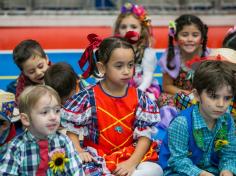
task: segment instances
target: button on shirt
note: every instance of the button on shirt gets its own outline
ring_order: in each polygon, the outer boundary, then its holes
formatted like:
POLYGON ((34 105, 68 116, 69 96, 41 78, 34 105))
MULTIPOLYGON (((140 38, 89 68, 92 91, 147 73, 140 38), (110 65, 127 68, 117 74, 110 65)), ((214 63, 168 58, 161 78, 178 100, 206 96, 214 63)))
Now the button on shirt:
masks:
MULTIPOLYGON (((29 131, 26 131, 14 139, 9 145, 6 152, 0 162, 1 164, 0 171, 0 175, 4 176, 5 175, 19 175, 30 176, 35 175, 38 168, 40 162, 39 147, 35 138, 29 131)), ((70 176, 73 175, 80 176, 84 176, 84 173, 82 169, 82 162, 74 148, 71 141, 65 135, 58 133, 49 136, 48 139, 49 148, 49 152, 58 149, 65 149, 66 157, 69 158, 69 162, 65 163, 64 173, 58 172, 54 173, 50 167, 47 171, 47 176, 66 175, 70 176)))
POLYGON ((168 161, 168 163, 171 168, 166 171, 164 175, 174 175, 174 169, 178 173, 184 175, 184 174, 193 176, 198 175, 204 170, 208 171, 214 174, 219 175, 220 171, 225 170, 229 170, 235 174, 236 174, 236 147, 235 130, 234 123, 232 119, 228 113, 226 118, 231 118, 231 122, 230 127, 228 131, 228 140, 229 144, 220 150, 220 159, 218 167, 212 165, 210 159, 212 148, 214 147, 214 143, 217 132, 221 129, 223 123, 227 122, 223 116, 218 118, 214 128, 210 131, 208 128, 203 117, 201 116, 197 105, 193 108, 193 130, 202 130, 203 134, 203 139, 204 143, 202 159, 198 165, 199 166, 193 165, 192 161, 188 157, 188 141, 189 135, 187 122, 185 117, 178 116, 171 124, 168 130, 168 143, 171 154, 171 156, 168 161))

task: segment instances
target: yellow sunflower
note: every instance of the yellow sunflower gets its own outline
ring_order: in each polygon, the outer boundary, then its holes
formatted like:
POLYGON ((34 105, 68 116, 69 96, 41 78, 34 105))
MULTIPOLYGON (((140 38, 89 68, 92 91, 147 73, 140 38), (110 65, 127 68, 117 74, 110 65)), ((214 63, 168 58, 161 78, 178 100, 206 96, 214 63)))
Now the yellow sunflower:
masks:
POLYGON ((218 151, 219 150, 226 145, 230 144, 229 143, 227 140, 219 139, 216 141, 215 142, 215 150, 218 151))
POLYGON ((70 161, 68 160, 70 159, 66 158, 65 154, 65 150, 63 149, 57 149, 53 150, 53 151, 49 153, 49 155, 51 159, 50 163, 49 161, 49 166, 55 174, 59 169, 61 173, 62 172, 64 171, 65 163, 70 161))

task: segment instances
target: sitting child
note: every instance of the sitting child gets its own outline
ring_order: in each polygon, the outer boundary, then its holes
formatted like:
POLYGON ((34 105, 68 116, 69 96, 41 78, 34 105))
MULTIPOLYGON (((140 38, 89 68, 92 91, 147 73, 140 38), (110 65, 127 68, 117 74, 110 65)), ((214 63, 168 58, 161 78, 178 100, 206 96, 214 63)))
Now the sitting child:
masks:
POLYGON ((117 17, 114 28, 114 34, 123 37, 127 38, 134 48, 135 52, 135 68, 134 75, 130 82, 130 84, 138 88, 143 91, 147 92, 148 96, 153 100, 156 100, 160 94, 160 89, 159 85, 158 80, 153 77, 157 64, 156 51, 152 48, 153 44, 153 36, 152 29, 151 20, 146 10, 142 5, 134 4, 127 2, 121 8, 120 14, 117 17))
POLYGON ((210 50, 207 47, 207 36, 208 28, 199 17, 194 15, 188 14, 183 14, 177 18, 174 22, 170 22, 169 27, 168 38, 169 36, 168 48, 163 54, 160 59, 159 63, 163 72, 163 93, 159 96, 158 100, 158 104, 160 109, 161 119, 162 117, 161 123, 165 128, 169 126, 169 124, 172 119, 176 114, 178 110, 178 107, 174 101, 175 95, 179 96, 183 96, 187 95, 187 98, 191 101, 193 96, 190 94, 192 89, 192 79, 194 74, 194 70, 186 66, 186 62, 196 57, 200 58, 209 55, 210 50))
POLYGON ((61 125, 67 129, 67 133, 73 142, 85 165, 84 169, 86 173, 97 171, 95 175, 110 175, 121 176, 126 175, 138 176, 142 175, 149 176, 162 176, 162 170, 156 162, 158 158, 156 150, 157 146, 156 142, 152 140, 151 135, 157 131, 155 125, 160 121, 159 110, 157 106, 145 93, 138 89, 129 85, 129 82, 133 75, 135 63, 135 53, 132 45, 123 38, 119 37, 110 37, 103 40, 98 40, 99 37, 95 34, 89 34, 88 38, 90 42, 89 47, 87 47, 81 58, 83 62, 90 64, 85 71, 86 76, 95 75, 99 74, 102 79, 97 84, 74 95, 66 102, 61 112, 62 121, 61 125), (84 145, 80 146, 79 135, 85 135, 84 145), (92 49, 97 49, 94 55, 92 49))
MULTIPOLYGON (((211 54, 209 55, 214 56, 218 56, 220 55, 222 59, 223 60, 227 61, 228 65, 229 68, 230 66, 234 73, 235 78, 236 76, 236 50, 228 48, 219 48, 217 49, 212 50, 211 54)), ((230 112, 233 117, 236 123, 236 95, 234 95, 233 101, 231 103, 229 108, 230 112)))
POLYGON ((219 61, 203 61, 195 72, 193 83, 193 92, 198 103, 180 112, 180 113, 170 124, 167 135, 165 137, 161 146, 159 162, 164 170, 164 175, 176 175, 207 176, 212 176, 216 175, 225 176, 233 176, 236 172, 236 143, 235 128, 232 117, 227 111, 233 96, 236 90, 236 83, 232 69, 229 68, 225 62, 219 61))
POLYGON ((58 92, 59 96, 61 97, 62 103, 63 105, 66 101, 66 100, 74 94, 79 92, 79 91, 89 85, 88 84, 85 80, 84 80, 78 77, 71 65, 67 64, 69 63, 62 62, 58 62, 60 63, 53 64, 45 73, 44 80, 46 85, 48 85, 58 92))
POLYGON ((33 40, 29 39, 31 40, 25 40, 20 43, 14 48, 13 53, 13 58, 15 63, 21 71, 21 73, 18 78, 17 80, 16 91, 16 104, 18 104, 18 97, 20 94, 25 88, 27 86, 39 84, 43 84, 44 82, 44 74, 45 72, 51 64, 46 54, 43 49, 37 41, 33 40))
POLYGON ((19 110, 22 123, 27 129, 26 131, 15 138, 10 143, 6 152, 1 160, 0 175, 34 175, 38 176, 47 175, 70 175, 83 176, 84 174, 82 167, 81 160, 76 152, 72 143, 66 136, 57 132, 60 122, 60 115, 61 101, 57 92, 48 86, 42 85, 38 85, 36 86, 30 86, 22 92, 19 98, 19 110))

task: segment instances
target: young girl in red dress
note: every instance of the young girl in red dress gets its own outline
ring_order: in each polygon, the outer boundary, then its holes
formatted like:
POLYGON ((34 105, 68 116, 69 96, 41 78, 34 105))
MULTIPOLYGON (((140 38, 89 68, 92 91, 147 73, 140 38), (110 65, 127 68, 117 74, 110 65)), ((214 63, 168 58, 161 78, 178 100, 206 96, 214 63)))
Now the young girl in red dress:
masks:
POLYGON ((97 84, 78 93, 71 97, 65 104, 61 112, 62 120, 62 126, 66 128, 68 136, 71 138, 76 148, 85 164, 84 169, 87 175, 96 175, 135 176, 143 175, 148 176, 157 176, 162 175, 162 170, 156 162, 158 158, 156 150, 157 144, 152 140, 151 135, 156 132, 155 125, 160 122, 159 110, 157 106, 145 93, 138 89, 129 85, 129 82, 133 75, 135 60, 134 62, 135 54, 132 45, 124 39, 120 37, 110 37, 101 41, 98 36, 92 33, 88 37, 90 44, 82 56, 79 62, 81 67, 85 66, 87 68, 82 76, 87 77, 91 75, 98 76, 102 78, 97 84), (84 143, 84 147, 80 146, 79 135, 85 136, 84 143), (93 58, 93 49, 98 48, 95 53, 96 58, 93 58))

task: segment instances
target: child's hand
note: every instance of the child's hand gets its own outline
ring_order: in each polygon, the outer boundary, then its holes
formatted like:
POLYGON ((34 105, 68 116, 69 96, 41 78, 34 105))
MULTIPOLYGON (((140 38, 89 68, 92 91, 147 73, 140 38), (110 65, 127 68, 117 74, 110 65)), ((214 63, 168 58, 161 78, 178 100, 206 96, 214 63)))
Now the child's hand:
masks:
POLYGON ((220 176, 233 176, 233 175, 230 171, 226 170, 224 170, 220 172, 220 176))
POLYGON ((87 152, 80 152, 79 155, 80 159, 85 163, 94 161, 93 160, 93 157, 87 152))
POLYGON ((181 92, 186 94, 187 95, 191 94, 191 91, 187 90, 182 90, 177 93, 181 93, 181 92))
POLYGON ((215 176, 209 172, 205 171, 204 171, 202 172, 201 172, 199 176, 215 176))
POLYGON ((116 176, 131 176, 134 171, 136 167, 136 165, 128 160, 125 161, 118 164, 117 165, 116 169, 113 171, 113 174, 116 176))

